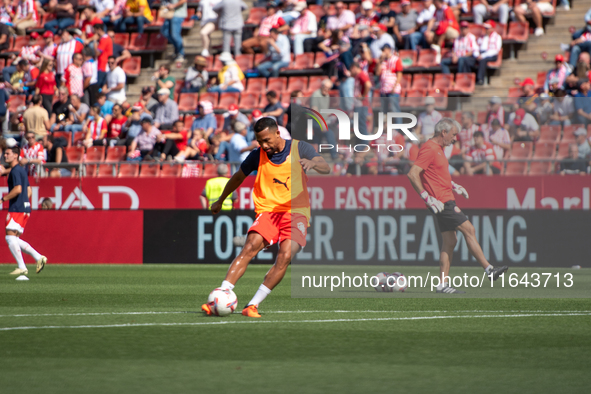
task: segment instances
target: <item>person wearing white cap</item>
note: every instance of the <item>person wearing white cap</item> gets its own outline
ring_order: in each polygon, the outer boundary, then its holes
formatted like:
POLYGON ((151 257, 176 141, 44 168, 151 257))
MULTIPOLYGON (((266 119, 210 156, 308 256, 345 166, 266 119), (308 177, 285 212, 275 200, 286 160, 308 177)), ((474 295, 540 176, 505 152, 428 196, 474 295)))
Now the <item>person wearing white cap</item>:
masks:
POLYGON ((218 81, 218 85, 215 86, 208 89, 208 92, 217 92, 221 93, 226 92, 241 92, 244 90, 244 86, 241 82, 245 77, 242 71, 229 52, 224 52, 218 56, 221 63, 222 61, 223 67, 219 72, 217 77, 218 81))
POLYGON ((155 115, 154 124, 156 128, 163 130, 170 130, 172 127, 174 122, 178 120, 179 116, 178 104, 173 100, 169 98, 170 94, 170 90, 167 88, 162 88, 157 91, 157 98, 159 102, 155 108, 155 115))
POLYGON ((377 23, 379 16, 374 10, 374 4, 370 1, 366 0, 361 3, 361 10, 356 16, 356 23, 350 36, 348 36, 352 39, 359 39, 370 40, 370 26, 371 26, 377 23))
POLYGON ((509 7, 509 0, 481 0, 479 4, 473 6, 474 20, 474 24, 482 25, 485 18, 487 19, 492 17, 494 15, 498 15, 499 23, 506 25, 508 21, 510 8, 509 7))
POLYGON ((439 112, 435 110, 435 98, 431 97, 425 97, 425 103, 426 107, 425 111, 419 114, 416 133, 419 137, 420 141, 423 142, 431 138, 435 131, 435 126, 443 117, 439 112))
POLYGON ((293 42, 295 56, 304 53, 304 40, 310 38, 316 37, 318 29, 317 20, 316 16, 311 11, 307 9, 307 5, 306 1, 299 1, 296 5, 294 9, 300 13, 297 19, 294 20, 290 32, 293 42))

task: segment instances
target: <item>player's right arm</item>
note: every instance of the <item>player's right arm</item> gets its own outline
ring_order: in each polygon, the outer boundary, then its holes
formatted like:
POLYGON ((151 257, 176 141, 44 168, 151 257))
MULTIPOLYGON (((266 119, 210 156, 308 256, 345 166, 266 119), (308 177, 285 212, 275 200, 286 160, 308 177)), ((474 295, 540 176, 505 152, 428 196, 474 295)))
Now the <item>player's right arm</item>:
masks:
POLYGON ((242 183, 246 178, 246 176, 242 170, 243 169, 239 169, 230 179, 227 183, 220 197, 216 202, 212 204, 211 208, 212 214, 217 214, 221 210, 223 203, 227 197, 235 191, 242 183))

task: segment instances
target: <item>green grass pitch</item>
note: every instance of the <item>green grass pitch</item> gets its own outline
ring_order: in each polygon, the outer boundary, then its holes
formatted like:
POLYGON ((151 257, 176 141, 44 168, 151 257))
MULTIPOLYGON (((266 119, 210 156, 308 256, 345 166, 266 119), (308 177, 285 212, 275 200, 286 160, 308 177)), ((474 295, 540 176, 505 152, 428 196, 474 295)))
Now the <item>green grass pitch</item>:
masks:
MULTIPOLYGON (((34 274, 34 266, 29 266, 31 281, 19 283, 7 274, 0 275, 0 394, 63 393, 449 393, 588 393, 591 382, 591 299, 454 299, 449 296, 431 299, 378 298, 370 299, 307 299, 290 297, 290 274, 261 306, 262 319, 249 319, 238 314, 226 318, 206 317, 199 311, 209 292, 220 284, 228 267, 224 265, 202 265, 86 266, 50 265, 39 275, 34 274)), ((253 296, 269 266, 252 265, 235 290, 241 307, 253 296)), ((7 273, 15 267, 3 265, 1 270, 7 273)))

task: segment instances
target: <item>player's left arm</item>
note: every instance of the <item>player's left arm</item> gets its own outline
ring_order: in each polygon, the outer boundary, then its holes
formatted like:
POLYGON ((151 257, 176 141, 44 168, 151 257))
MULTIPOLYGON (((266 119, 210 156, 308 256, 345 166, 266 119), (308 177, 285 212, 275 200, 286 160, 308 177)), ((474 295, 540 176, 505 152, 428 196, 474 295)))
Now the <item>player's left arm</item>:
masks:
POLYGON ((27 188, 27 193, 29 201, 30 200, 32 196, 32 189, 29 185, 27 188))
POLYGON ((329 174, 331 171, 331 169, 327 162, 316 151, 311 145, 303 141, 299 141, 298 146, 300 157, 299 162, 306 173, 309 169, 313 169, 320 174, 329 174))

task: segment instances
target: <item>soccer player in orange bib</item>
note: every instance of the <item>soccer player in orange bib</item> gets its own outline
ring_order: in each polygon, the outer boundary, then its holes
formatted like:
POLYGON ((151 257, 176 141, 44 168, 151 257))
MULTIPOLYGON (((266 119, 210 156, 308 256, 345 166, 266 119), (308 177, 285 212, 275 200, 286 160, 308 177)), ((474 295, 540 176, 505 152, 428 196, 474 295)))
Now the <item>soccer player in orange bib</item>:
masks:
MULTIPOLYGON (((282 139, 277 124, 274 119, 266 117, 257 121, 254 127, 255 135, 260 147, 252 151, 226 185, 218 201, 212 204, 211 210, 214 215, 220 211, 224 200, 236 190, 250 173, 257 171, 253 192, 253 199, 257 216, 249 230, 244 247, 232 263, 220 288, 232 290, 245 271, 249 263, 264 247, 279 243, 279 249, 275 263, 267 273, 264 280, 255 295, 242 311, 243 316, 259 318, 258 306, 282 280, 293 256, 305 246, 310 217, 310 206, 307 185, 306 171, 313 169, 321 174, 330 174, 330 167, 311 145, 303 141, 282 139)), ((202 310, 209 315, 212 315, 211 304, 202 304, 202 310)))
POLYGON ((456 137, 461 129, 459 123, 449 118, 444 118, 435 125, 434 136, 422 145, 416 160, 408 173, 408 177, 413 187, 436 216, 442 236, 443 242, 440 258, 440 269, 441 281, 435 292, 449 294, 466 293, 451 287, 448 281, 453 252, 457 241, 456 230, 462 232, 470 252, 485 270, 488 276, 495 280, 509 268, 506 266, 494 268, 486 259, 476 237, 475 230, 468 218, 456 205, 452 190, 468 199, 468 193, 463 187, 452 181, 450 173, 450 165, 444 153, 444 147, 456 143, 456 137))

